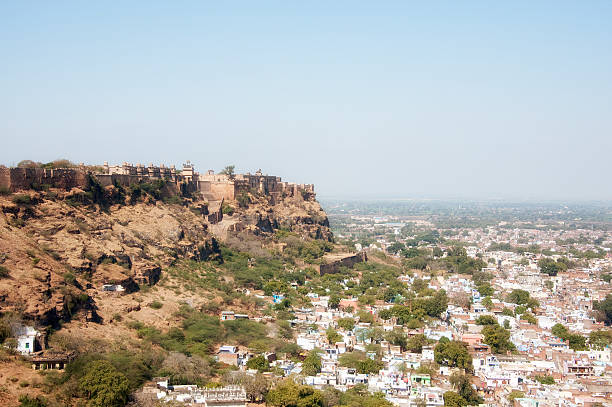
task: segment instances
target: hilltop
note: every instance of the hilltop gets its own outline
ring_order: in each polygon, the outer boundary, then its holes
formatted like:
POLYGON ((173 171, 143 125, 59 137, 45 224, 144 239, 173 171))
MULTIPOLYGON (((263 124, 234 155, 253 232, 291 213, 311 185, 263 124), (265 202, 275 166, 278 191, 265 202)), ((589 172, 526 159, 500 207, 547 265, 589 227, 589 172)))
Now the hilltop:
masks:
MULTIPOLYGON (((214 186, 203 184, 191 166, 180 173, 152 171, 151 175, 111 173, 107 166, 96 167, 44 168, 33 166, 29 168, 0 168, 0 262, 3 272, 0 281, 0 311, 4 326, 31 325, 43 333, 42 345, 58 350, 88 354, 102 345, 105 351, 120 345, 124 351, 142 352, 141 340, 145 334, 135 328, 146 326, 159 332, 181 325, 180 312, 216 318, 221 307, 238 310, 249 309, 257 316, 252 297, 241 294, 241 290, 263 290, 264 277, 247 276, 264 268, 272 273, 285 273, 288 268, 318 267, 325 253, 333 249, 332 236, 326 214, 316 200, 313 187, 282 183, 279 178, 260 175, 206 174, 214 186)), ((45 390, 43 380, 18 358, 5 354, 0 381, 5 390, 0 398, 11 405, 19 394, 61 393, 66 390, 45 390), (16 377, 24 377, 27 384, 17 383, 16 377)))

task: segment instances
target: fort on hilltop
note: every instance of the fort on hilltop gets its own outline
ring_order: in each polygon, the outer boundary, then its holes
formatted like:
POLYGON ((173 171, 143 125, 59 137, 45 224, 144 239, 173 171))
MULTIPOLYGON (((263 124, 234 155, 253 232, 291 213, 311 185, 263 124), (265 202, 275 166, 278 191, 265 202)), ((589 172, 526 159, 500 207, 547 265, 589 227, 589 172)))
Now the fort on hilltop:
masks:
POLYGON ((68 190, 72 188, 85 188, 88 184, 91 175, 103 186, 117 185, 128 186, 140 183, 162 180, 176 185, 177 191, 198 192, 209 201, 236 200, 241 194, 252 193, 268 196, 273 202, 282 197, 295 197, 310 198, 315 196, 314 185, 285 182, 280 177, 263 174, 260 169, 254 174, 249 173, 232 175, 224 174, 216 174, 212 169, 200 175, 188 160, 179 171, 174 165, 168 167, 162 164, 160 166, 124 163, 120 165, 109 165, 107 161, 101 166, 90 167, 82 164, 71 168, 62 168, 18 167, 14 168, 0 167, 0 188, 6 189, 12 192, 40 187, 54 187, 68 190))

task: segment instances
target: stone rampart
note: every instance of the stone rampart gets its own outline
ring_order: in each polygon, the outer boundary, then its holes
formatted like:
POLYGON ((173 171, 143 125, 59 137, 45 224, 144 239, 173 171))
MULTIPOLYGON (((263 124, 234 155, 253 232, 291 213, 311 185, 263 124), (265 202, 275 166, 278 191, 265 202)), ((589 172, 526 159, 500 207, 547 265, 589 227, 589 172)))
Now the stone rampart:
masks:
MULTIPOLYGON (((140 164, 134 165, 126 163, 120 166, 110 166, 105 162, 102 168, 104 173, 91 173, 99 181, 102 186, 109 186, 116 183, 128 187, 134 184, 162 179, 166 180, 170 185, 176 185, 176 191, 185 194, 200 192, 208 201, 235 200, 243 193, 251 193, 264 195, 270 197, 272 202, 276 202, 285 197, 292 197, 308 199, 314 196, 314 186, 310 184, 299 184, 283 182, 280 177, 265 175, 259 171, 254 174, 237 174, 233 176, 222 174, 215 174, 211 171, 202 175, 196 173, 191 163, 183 164, 183 171, 178 171, 173 167, 157 166, 144 166, 140 164)), ((33 168, 14 168, 0 167, 0 187, 13 191, 41 188, 45 186, 69 190, 75 187, 86 188, 88 180, 88 169, 84 167, 55 169, 33 168)))
POLYGON ((0 187, 6 188, 12 192, 24 190, 40 188, 46 186, 68 190, 75 187, 84 188, 87 184, 87 171, 77 168, 55 169, 31 168, 8 168, 4 167, 0 169, 0 187))
POLYGON ((355 255, 344 258, 333 262, 328 264, 322 264, 320 267, 320 275, 331 274, 337 273, 340 269, 340 267, 345 267, 350 268, 359 263, 367 261, 367 255, 364 250, 355 255))

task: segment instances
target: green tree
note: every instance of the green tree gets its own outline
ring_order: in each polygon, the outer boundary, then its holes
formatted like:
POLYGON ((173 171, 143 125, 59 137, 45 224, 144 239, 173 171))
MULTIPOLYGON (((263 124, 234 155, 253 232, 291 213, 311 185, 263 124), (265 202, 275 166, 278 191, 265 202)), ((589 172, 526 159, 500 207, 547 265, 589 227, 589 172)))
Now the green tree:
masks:
POLYGON ((332 294, 328 302, 328 306, 331 308, 336 309, 338 308, 340 302, 340 298, 338 295, 334 294, 332 294))
POLYGON ((607 330, 601 329, 603 330, 592 331, 589 335, 589 344, 597 349, 603 349, 607 346, 610 346, 612 343, 612 330, 607 330))
POLYGON ((226 175, 231 179, 233 179, 235 174, 235 165, 229 165, 227 166, 219 172, 219 174, 226 175))
POLYGON ((389 309, 384 309, 378 312, 379 319, 380 318, 384 320, 388 320, 392 318, 393 316, 393 311, 389 309))
POLYGON ((548 375, 536 375, 535 378, 538 382, 543 383, 541 384, 551 385, 555 384, 555 381, 553 377, 548 375))
POLYGON ((608 325, 612 324, 612 294, 608 294, 604 300, 599 302, 595 301, 593 305, 594 309, 595 309, 601 312, 603 317, 603 321, 608 325))
POLYGON ((484 335, 484 343, 490 345, 492 353, 504 353, 508 351, 512 351, 516 349, 513 343, 509 340, 510 336, 510 332, 497 324, 495 325, 489 325, 485 326, 482 330, 482 334, 484 335))
POLYGON ((436 363, 445 366, 462 368, 471 371, 473 367, 472 364, 472 358, 468 351, 467 346, 464 342, 456 341, 451 341, 443 337, 439 342, 434 349, 434 359, 436 363))
POLYGON ((312 388, 312 387, 296 384, 293 380, 288 379, 279 383, 267 393, 266 401, 268 405, 276 407, 323 407, 323 396, 321 392, 312 388))
POLYGON ((524 320, 531 324, 536 325, 537 325, 537 320, 534 315, 528 312, 527 312, 523 314, 522 314, 520 318, 522 320, 524 320))
POLYGON ((456 392, 452 391, 448 391, 443 394, 444 404, 445 407, 463 407, 468 405, 467 401, 456 392))
POLYGON ((524 314, 527 310, 527 307, 523 305, 522 305, 515 307, 515 315, 519 316, 520 315, 524 314))
POLYGON ((422 334, 418 334, 413 336, 408 339, 406 344, 406 348, 409 352, 416 353, 421 353, 422 351, 423 346, 427 345, 428 341, 426 336, 422 334))
POLYGON ((454 373, 450 376, 449 380, 451 384, 457 391, 460 396, 470 405, 477 405, 483 402, 483 399, 480 397, 472 386, 469 376, 461 373, 454 373))
POLYGON ((269 371, 270 367, 268 360, 263 355, 259 355, 248 360, 246 366, 250 369, 255 369, 259 372, 265 372, 269 371))
POLYGON ((569 347, 574 350, 577 351, 581 351, 586 350, 588 349, 586 345, 586 338, 583 336, 577 333, 570 333, 567 338, 569 342, 569 347))
POLYGON ((352 318, 342 318, 337 321, 338 326, 342 328, 347 331, 352 331, 355 325, 355 320, 352 318))
POLYGON ((488 296, 492 296, 495 292, 495 291, 491 285, 492 284, 486 283, 484 283, 476 287, 481 296, 485 297, 488 296))
POLYGON ((507 395, 507 399, 512 403, 515 399, 519 398, 523 398, 525 395, 525 393, 521 391, 517 390, 512 390, 508 396, 507 395))
POLYGON ((27 395, 23 395, 19 397, 20 407, 45 407, 48 405, 46 399, 42 397, 38 396, 34 397, 31 397, 27 395))
POLYGON ((407 337, 401 329, 394 329, 386 334, 386 340, 390 342, 393 345, 400 346, 401 350, 405 350, 407 345, 407 337))
POLYGON ((129 382, 127 378, 113 367, 111 363, 105 360, 98 360, 90 363, 87 367, 87 372, 81 379, 79 383, 81 389, 86 395, 89 400, 88 405, 91 407, 106 407, 121 406, 125 405, 129 391, 129 382))
POLYGON ((342 341, 343 337, 336 330, 330 326, 326 331, 326 334, 329 344, 334 344, 338 342, 342 341))
POLYGON ((495 317, 490 315, 480 315, 474 322, 478 325, 494 325, 498 324, 498 323, 495 317))
POLYGON ((492 280, 494 276, 492 273, 480 271, 475 271, 472 276, 472 280, 475 285, 478 286, 487 283, 492 280))
POLYGON ((551 332, 553 335, 558 337, 562 339, 566 338, 569 333, 569 332, 568 328, 563 325, 559 323, 557 323, 551 328, 551 332))
POLYGON ((486 307, 488 309, 486 310, 491 310, 493 307, 493 303, 491 297, 485 297, 482 301, 482 305, 486 307))
POLYGON ((304 360, 302 364, 302 373, 307 376, 313 376, 320 372, 322 364, 321 362, 320 351, 319 349, 315 349, 310 351, 308 355, 304 360))
POLYGON ((396 254, 405 249, 405 245, 403 243, 395 242, 393 243, 386 248, 387 252, 392 254, 396 254))
POLYGON ((560 271, 566 271, 568 267, 566 263, 561 261, 556 261, 548 257, 544 257, 537 262, 541 272, 550 276, 556 276, 560 271))
POLYGON ((366 358, 360 361, 359 361, 357 365, 357 369, 358 373, 365 374, 377 373, 384 367, 384 363, 380 361, 371 359, 370 358, 366 358))
POLYGON ((507 298, 508 302, 510 302, 518 305, 522 305, 527 304, 530 298, 530 295, 528 291, 520 289, 514 289, 508 294, 507 298))
POLYGON ((359 322, 367 323, 371 323, 370 324, 374 322, 374 316, 372 313, 362 310, 361 310, 357 313, 358 319, 359 317, 359 322))

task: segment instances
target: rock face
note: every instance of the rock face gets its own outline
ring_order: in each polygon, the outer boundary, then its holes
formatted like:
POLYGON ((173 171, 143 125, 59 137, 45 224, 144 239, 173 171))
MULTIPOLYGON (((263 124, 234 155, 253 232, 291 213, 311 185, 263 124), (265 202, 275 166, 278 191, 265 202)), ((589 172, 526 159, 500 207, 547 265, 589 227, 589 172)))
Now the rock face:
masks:
POLYGON ((95 303, 90 296, 105 284, 121 284, 128 292, 136 290, 140 284, 152 285, 158 281, 164 268, 180 257, 203 260, 218 252, 218 245, 208 231, 208 225, 205 220, 181 205, 167 205, 159 201, 152 203, 138 203, 134 205, 116 205, 105 211, 94 205, 71 206, 57 193, 28 192, 30 199, 15 200, 15 196, 0 197, 0 250, 3 268, 8 271, 8 277, 0 279, 0 313, 15 312, 24 318, 45 325, 55 325, 58 321, 89 315, 95 319, 95 303))
MULTIPOLYGON (((82 191, 74 188, 69 191, 57 189, 46 191, 24 191, 20 194, 0 195, 0 277, 0 314, 12 312, 41 325, 52 325, 75 318, 97 319, 95 302, 92 297, 106 284, 121 284, 128 293, 138 290, 139 286, 156 284, 166 268, 178 259, 205 260, 221 256, 217 239, 224 240, 234 235, 260 248, 280 229, 292 231, 306 238, 332 240, 327 216, 313 196, 299 195, 273 200, 263 195, 249 195, 249 202, 223 201, 215 210, 218 215, 211 223, 208 201, 195 198, 184 200, 182 204, 165 204, 161 200, 143 199, 130 203, 129 199, 105 207, 76 200, 74 196, 87 197, 82 191)), ((106 187, 106 195, 116 194, 114 186, 106 187)))
MULTIPOLYGON (((304 199, 301 195, 289 197, 270 199, 264 196, 249 194, 249 204, 242 208, 234 202, 235 212, 230 216, 224 215, 224 222, 230 221, 231 225, 228 229, 229 234, 247 231, 254 235, 265 237, 271 235, 277 230, 281 229, 294 232, 306 239, 319 239, 331 241, 333 237, 327 216, 319 204, 314 198, 304 199)), ((222 233, 218 233, 222 239, 222 233)))

